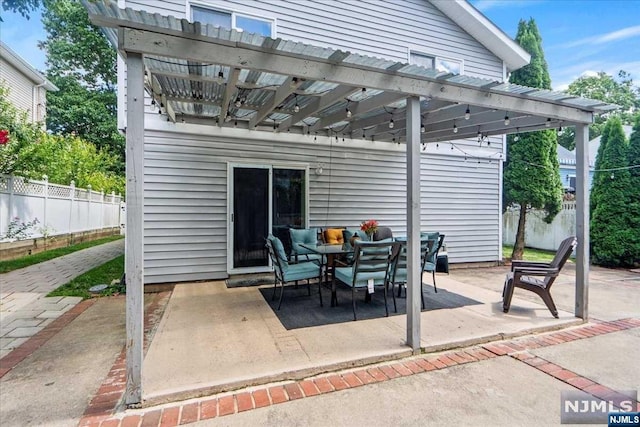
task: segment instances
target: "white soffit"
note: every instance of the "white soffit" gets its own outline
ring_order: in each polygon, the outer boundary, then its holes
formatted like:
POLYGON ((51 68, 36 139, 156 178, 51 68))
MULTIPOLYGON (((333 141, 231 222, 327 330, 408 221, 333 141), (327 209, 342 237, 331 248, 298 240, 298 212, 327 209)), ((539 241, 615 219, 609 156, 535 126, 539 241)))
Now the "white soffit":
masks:
POLYGON ((530 55, 521 47, 481 13, 465 0, 429 0, 434 6, 468 33, 482 44, 490 51, 505 62, 507 68, 511 71, 518 69, 530 63, 530 55))

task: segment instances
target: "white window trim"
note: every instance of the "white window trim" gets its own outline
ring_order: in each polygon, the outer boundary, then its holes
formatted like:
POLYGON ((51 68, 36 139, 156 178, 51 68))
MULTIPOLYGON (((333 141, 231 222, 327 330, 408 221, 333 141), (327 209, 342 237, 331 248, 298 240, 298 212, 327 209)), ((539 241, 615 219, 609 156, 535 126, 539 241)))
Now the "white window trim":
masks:
MULTIPOLYGON (((454 61, 460 63, 460 75, 465 75, 465 64, 464 59, 447 56, 440 55, 418 48, 413 48, 409 47, 407 51, 407 62, 411 64, 411 56, 412 54, 430 57, 434 58, 434 61, 439 59, 442 60, 454 61)), ((434 62, 434 66, 436 65, 434 62)))
POLYGON ((231 24, 232 28, 237 30, 236 21, 237 15, 271 23, 271 38, 277 38, 277 20, 275 17, 263 16, 259 15, 217 6, 218 5, 213 5, 204 1, 192 0, 187 0, 186 7, 186 16, 190 23, 192 20, 192 6, 194 6, 219 12, 231 14, 231 24))

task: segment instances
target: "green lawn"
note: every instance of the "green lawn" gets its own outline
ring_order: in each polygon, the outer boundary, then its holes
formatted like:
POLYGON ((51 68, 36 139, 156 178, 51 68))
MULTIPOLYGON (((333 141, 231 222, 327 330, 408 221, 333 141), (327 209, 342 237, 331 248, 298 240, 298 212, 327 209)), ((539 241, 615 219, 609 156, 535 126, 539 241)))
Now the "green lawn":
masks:
POLYGON ((87 290, 95 285, 104 284, 110 285, 107 289, 100 294, 103 295, 111 295, 121 291, 118 285, 110 286, 111 282, 115 279, 120 280, 124 272, 124 254, 77 277, 71 281, 48 294, 47 296, 79 296, 85 299, 94 296, 87 290))
POLYGON ((50 250, 27 256, 13 260, 5 261, 0 261, 0 273, 4 273, 26 267, 46 261, 87 248, 117 240, 122 239, 124 236, 117 235, 91 241, 84 242, 74 245, 50 250))
MULTIPOLYGON (((523 256, 523 259, 527 261, 536 261, 549 262, 553 259, 555 255, 555 251, 549 251, 529 248, 525 248, 523 256)), ((503 245, 503 259, 510 259, 513 251, 513 246, 503 245)))

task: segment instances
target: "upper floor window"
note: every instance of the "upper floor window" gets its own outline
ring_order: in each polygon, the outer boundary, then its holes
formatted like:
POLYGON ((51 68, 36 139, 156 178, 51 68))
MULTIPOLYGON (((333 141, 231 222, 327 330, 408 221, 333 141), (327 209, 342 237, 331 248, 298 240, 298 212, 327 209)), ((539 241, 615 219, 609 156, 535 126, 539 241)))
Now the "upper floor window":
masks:
POLYGON ((192 21, 232 29, 254 33, 269 37, 275 37, 274 25, 274 21, 270 19, 260 18, 234 12, 218 10, 196 5, 191 5, 191 15, 192 21))
POLYGON ((460 60, 429 55, 412 52, 410 54, 410 63, 428 68, 434 69, 440 72, 444 72, 454 74, 462 74, 462 61, 460 60))

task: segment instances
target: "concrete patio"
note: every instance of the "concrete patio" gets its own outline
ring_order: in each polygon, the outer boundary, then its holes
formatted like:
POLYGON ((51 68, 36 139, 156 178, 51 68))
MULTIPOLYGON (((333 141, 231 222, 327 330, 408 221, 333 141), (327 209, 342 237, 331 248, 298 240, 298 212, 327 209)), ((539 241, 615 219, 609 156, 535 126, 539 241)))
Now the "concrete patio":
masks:
MULTIPOLYGON (((328 371, 409 356, 412 352, 406 345, 406 314, 367 320, 286 330, 257 287, 227 288, 223 281, 201 283, 180 284, 176 286, 145 358, 143 377, 145 406, 286 379, 297 379, 328 371)), ((510 313, 504 315, 501 304, 502 282, 506 268, 494 269, 483 279, 459 280, 455 271, 449 276, 442 274, 438 276, 438 288, 476 300, 482 304, 422 312, 421 348, 429 352, 566 327, 583 322, 570 312, 560 310, 560 319, 554 319, 541 301, 515 296, 510 313)), ((574 289, 574 276, 565 276, 565 286, 574 289)), ((329 291, 324 289, 325 303, 329 300, 329 291)), ((428 293, 429 298, 438 298, 439 294, 428 293)), ((326 303, 323 310, 333 310, 326 303)), ((281 310, 288 310, 285 302, 281 310)))

